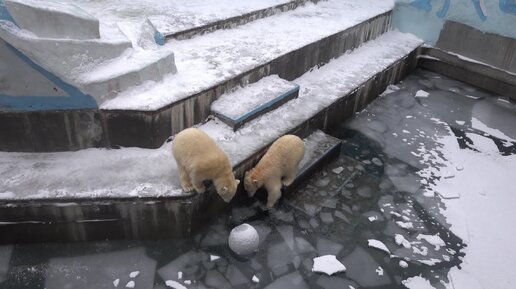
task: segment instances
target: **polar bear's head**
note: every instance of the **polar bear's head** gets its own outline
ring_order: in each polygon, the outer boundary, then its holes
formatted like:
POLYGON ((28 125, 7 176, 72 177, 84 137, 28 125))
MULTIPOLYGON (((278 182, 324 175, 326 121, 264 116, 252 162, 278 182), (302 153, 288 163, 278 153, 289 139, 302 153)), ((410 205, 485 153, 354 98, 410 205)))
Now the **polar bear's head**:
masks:
POLYGON ((245 173, 244 183, 244 187, 245 189, 248 193, 249 197, 253 197, 255 193, 262 185, 259 180, 255 177, 254 173, 254 169, 245 173))
POLYGON ((240 182, 239 180, 235 179, 234 175, 232 172, 230 175, 221 177, 214 180, 214 184, 216 188, 217 192, 225 202, 230 202, 236 193, 237 188, 240 182))

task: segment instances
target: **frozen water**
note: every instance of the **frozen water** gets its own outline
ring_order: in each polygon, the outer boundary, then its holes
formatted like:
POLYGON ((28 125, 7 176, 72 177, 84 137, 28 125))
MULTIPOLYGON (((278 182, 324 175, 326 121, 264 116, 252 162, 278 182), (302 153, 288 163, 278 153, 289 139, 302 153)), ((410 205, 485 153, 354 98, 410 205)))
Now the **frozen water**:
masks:
POLYGON ((354 251, 343 259, 343 263, 347 266, 346 275, 363 287, 372 287, 386 285, 391 284, 391 281, 388 275, 378 275, 375 270, 380 266, 363 248, 357 247, 354 251))
POLYGON ((265 241, 272 230, 269 226, 264 225, 256 224, 253 223, 253 227, 257 230, 259 237, 259 241, 260 245, 265 241))
POLYGON ((140 271, 134 271, 130 273, 129 276, 130 278, 134 278, 138 276, 140 273, 140 271))
POLYGON ((395 236, 395 240, 396 244, 401 245, 406 248, 409 249, 411 248, 411 245, 409 241, 405 239, 403 235, 399 234, 396 234, 395 236))
POLYGON ((212 255, 210 255, 210 261, 212 262, 220 259, 220 256, 212 255))
POLYGON ((442 247, 446 246, 445 242, 437 235, 432 235, 418 234, 417 239, 418 240, 424 240, 431 244, 435 246, 435 250, 439 250, 441 246, 442 247))
POLYGON ((297 272, 292 272, 276 280, 272 283, 265 287, 265 289, 284 289, 288 288, 305 289, 309 289, 309 287, 303 279, 303 277, 297 272))
POLYGON ((178 257, 163 267, 158 270, 158 273, 161 278, 165 280, 174 280, 179 276, 179 272, 185 271, 186 269, 194 266, 203 261, 208 259, 208 255, 206 253, 198 251, 194 251, 192 250, 178 257))
MULTIPOLYGON (((406 288, 411 289, 434 289, 435 287, 430 284, 428 280, 425 279, 420 276, 415 276, 403 281, 402 283, 406 288)), ((471 287, 464 287, 467 288, 473 288, 471 287)))
POLYGON ((118 278, 113 281, 113 285, 114 287, 118 287, 120 282, 120 279, 118 278))
POLYGON ((297 237, 295 238, 296 242, 296 252, 300 254, 301 254, 309 252, 314 252, 315 250, 315 248, 305 239, 301 237, 297 237))
POLYGON ((232 288, 231 284, 217 271, 215 270, 211 270, 206 273, 205 282, 207 286, 219 289, 228 289, 232 288))
POLYGON ((349 280, 333 276, 330 276, 322 275, 317 279, 316 284, 325 289, 347 289, 352 288, 349 286, 358 286, 353 282, 349 280))
POLYGON ((250 283, 249 282, 248 278, 235 266, 233 265, 229 265, 226 272, 225 276, 232 286, 237 286, 242 285, 250 283))
POLYGON ((114 284, 114 280, 119 279, 118 283, 130 288, 153 288, 156 265, 156 261, 147 256, 144 248, 135 248, 117 252, 94 254, 89 255, 57 258, 50 259, 45 274, 45 288, 82 288, 84 283, 93 288, 102 288, 107 284, 114 284), (135 271, 142 272, 133 280, 130 279, 129 274, 135 271), (63 268, 67 268, 67 274, 62 273, 63 268))
POLYGON ((318 253, 321 255, 338 255, 341 250, 343 249, 343 245, 334 242, 324 238, 318 237, 317 240, 317 245, 316 245, 318 253))
POLYGON ((329 184, 330 180, 328 177, 324 177, 326 178, 322 178, 316 182, 316 186, 321 187, 325 187, 329 184))
POLYGON ((373 239, 369 239, 368 242, 368 246, 381 250, 387 253, 388 254, 390 254, 390 250, 388 249, 384 243, 378 240, 373 239))
POLYGON ((287 245, 290 249, 290 250, 294 251, 294 236, 293 227, 291 226, 277 226, 276 229, 283 239, 287 245))
POLYGON ((319 204, 323 207, 334 209, 336 208, 338 202, 337 199, 331 198, 326 198, 319 204))
POLYGON ((338 261, 334 255, 325 255, 323 256, 317 257, 313 259, 314 262, 312 270, 314 272, 324 273, 330 276, 332 275, 340 272, 344 272, 347 268, 339 261, 338 261))
POLYGON ((322 222, 326 224, 332 224, 334 222, 333 215, 330 213, 326 212, 322 212, 321 214, 320 212, 320 217, 322 222))
POLYGON ((260 279, 255 275, 253 275, 252 280, 253 282, 258 283, 260 282, 260 279))
POLYGON ((318 206, 313 204, 309 204, 305 203, 303 206, 305 210, 306 213, 311 217, 315 216, 320 210, 320 206, 319 208, 318 206))
POLYGON ((287 245, 283 242, 270 245, 267 254, 267 267, 273 270, 276 268, 286 267, 285 266, 292 262, 293 257, 293 253, 287 245))

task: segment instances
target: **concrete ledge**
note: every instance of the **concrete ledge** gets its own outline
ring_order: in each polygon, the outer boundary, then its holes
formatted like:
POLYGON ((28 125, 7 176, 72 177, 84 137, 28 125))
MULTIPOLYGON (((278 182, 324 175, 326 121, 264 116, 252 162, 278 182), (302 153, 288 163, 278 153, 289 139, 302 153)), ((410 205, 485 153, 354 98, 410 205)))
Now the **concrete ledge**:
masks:
POLYGON ((295 0, 293 1, 267 8, 251 12, 241 15, 222 20, 217 21, 189 29, 165 35, 166 40, 171 38, 179 40, 189 39, 193 37, 201 35, 222 29, 228 29, 260 19, 264 18, 283 12, 296 9, 296 8, 309 2, 316 3, 322 0, 295 0))
POLYGON ((458 22, 450 21, 446 21, 437 41, 436 46, 444 50, 453 52, 514 73, 516 73, 516 39, 511 38, 491 33, 485 33, 470 26, 458 22))
POLYGON ((0 150, 5 151, 25 151, 23 152, 42 151, 48 152, 55 151, 61 151, 76 150, 87 147, 99 147, 107 145, 101 122, 100 115, 97 109, 84 109, 82 110, 37 111, 33 112, 0 112, 0 150))
POLYGON ((73 4, 65 4, 57 2, 45 2, 34 0, 25 1, 13 0, 5 0, 5 5, 18 26, 24 29, 32 32, 38 36, 44 38, 90 39, 96 39, 100 38, 99 27, 99 20, 92 16, 73 4))
MULTIPOLYGON (((79 241, 113 239, 137 239, 180 238, 193 235, 199 227, 228 206, 211 190, 202 195, 196 194, 190 196, 147 199, 130 198, 126 199, 64 200, 43 200, 0 202, 0 243, 52 241, 79 241)), ((360 85, 351 93, 337 100, 332 104, 298 126, 288 132, 304 138, 317 129, 327 129, 345 120, 364 108, 367 104, 378 96, 390 84, 396 83, 415 69, 417 65, 417 50, 394 63, 385 70, 378 73, 360 85)), ((265 152, 267 146, 250 156, 235 167, 236 175, 242 177, 245 171, 253 167, 265 152)))
POLYGON ((426 47, 422 49, 422 54, 420 57, 420 67, 451 77, 470 84, 496 93, 501 95, 508 96, 516 100, 516 75, 501 69, 453 54, 440 49, 426 47))
POLYGON ((148 148, 158 148, 171 134, 175 134, 184 129, 204 121, 211 113, 210 105, 222 94, 236 87, 255 82, 268 75, 276 74, 280 77, 290 81, 295 79, 316 66, 324 64, 350 50, 355 48, 368 41, 374 39, 389 30, 391 21, 391 11, 370 19, 350 28, 327 37, 286 54, 258 67, 237 76, 216 86, 171 104, 156 111, 112 110, 101 110, 108 131, 110 144, 117 146, 132 146, 148 148), (124 127, 129 121, 134 127, 130 129, 124 127), (148 136, 148 132, 152 132, 152 138, 142 137, 142 135, 148 136))

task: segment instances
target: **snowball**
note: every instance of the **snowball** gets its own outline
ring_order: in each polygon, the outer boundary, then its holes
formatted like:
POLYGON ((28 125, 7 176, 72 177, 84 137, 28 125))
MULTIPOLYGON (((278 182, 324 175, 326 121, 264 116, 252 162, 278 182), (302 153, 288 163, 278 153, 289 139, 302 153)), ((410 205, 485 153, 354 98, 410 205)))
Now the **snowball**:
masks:
POLYGON ((255 228, 248 224, 245 223, 232 229, 229 236, 228 243, 231 250, 240 255, 246 255, 250 254, 254 252, 258 249, 259 241, 259 237, 258 233, 255 228))

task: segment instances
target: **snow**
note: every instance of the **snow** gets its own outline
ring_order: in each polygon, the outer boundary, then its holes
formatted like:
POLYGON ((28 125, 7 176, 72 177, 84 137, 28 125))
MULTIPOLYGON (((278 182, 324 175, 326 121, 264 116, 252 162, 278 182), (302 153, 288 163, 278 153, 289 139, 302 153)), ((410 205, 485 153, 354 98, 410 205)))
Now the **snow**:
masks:
POLYGON ((128 282, 127 283, 125 286, 127 288, 134 288, 135 286, 135 282, 132 280, 128 282))
POLYGON ((221 20, 237 16, 258 10, 289 2, 289 0, 234 1, 230 0, 209 1, 199 0, 171 0, 167 1, 153 0, 135 0, 128 2, 114 2, 107 0, 89 1, 91 0, 64 0, 63 2, 69 2, 75 4, 96 17, 100 20, 101 28, 101 33, 108 34, 116 32, 117 24, 122 23, 127 23, 132 24, 141 22, 144 18, 149 18, 159 31, 164 34, 170 34, 201 26, 221 20))
POLYGON ((424 240, 431 244, 435 246, 435 250, 439 250, 440 247, 442 247, 446 246, 445 242, 437 235, 432 235, 418 234, 416 238, 418 239, 416 240, 424 240))
POLYGON ((290 91, 296 88, 296 85, 275 75, 270 75, 272 76, 265 77, 255 83, 249 84, 242 88, 238 88, 232 92, 221 95, 217 100, 213 102, 211 107, 212 111, 229 117, 233 119, 237 119, 247 113, 260 106, 273 100, 281 95, 290 91))
POLYGON ((113 281, 113 285, 114 287, 118 287, 119 285, 120 279, 118 278, 113 281))
POLYGON ((429 95, 429 93, 423 90, 418 90, 415 95, 415 97, 428 97, 429 95))
POLYGON ((313 259, 314 262, 312 270, 313 272, 324 273, 330 276, 336 273, 343 272, 347 269, 346 268, 341 262, 336 259, 335 255, 325 255, 323 256, 317 257, 313 259))
POLYGON ((172 280, 166 280, 165 282, 166 286, 171 288, 178 289, 187 289, 187 287, 186 287, 180 283, 176 281, 172 280))
POLYGON ((212 255, 210 255, 210 261, 212 262, 220 259, 220 256, 212 255))
POLYGON ((399 266, 402 268, 406 268, 408 267, 408 263, 406 261, 402 260, 399 261, 399 266))
POLYGON ((134 271, 129 274, 130 278, 134 278, 138 276, 140 273, 140 271, 134 271))
POLYGON ((169 41, 162 49, 173 47, 178 74, 167 76, 160 82, 151 81, 120 93, 117 97, 102 104, 101 109, 122 109, 155 110, 194 94, 198 93, 270 61, 289 52, 328 36, 353 26, 370 18, 386 12, 393 8, 393 1, 373 0, 367 2, 348 0, 340 1, 336 0, 320 1, 317 5, 309 3, 295 10, 279 14, 228 30, 222 30, 184 41, 169 41))
POLYGON ((254 252, 258 249, 259 243, 259 236, 257 230, 249 224, 244 223, 232 229, 229 235, 228 242, 230 248, 236 253, 240 255, 246 255, 250 254, 254 252))
POLYGON ((389 254, 390 254, 390 250, 388 249, 384 243, 378 240, 373 239, 369 239, 368 242, 368 246, 381 250, 389 254))
MULTIPOLYGON (((43 153, 10 153, 0 152, 0 171, 4 177, 0 180, 0 186, 3 192, 12 192, 16 199, 31 198, 51 198, 70 197, 81 198, 139 196, 140 197, 181 195, 176 166, 170 152, 171 143, 166 143, 158 149, 122 148, 117 150, 97 149, 88 149, 75 152, 43 153)), ((232 164, 237 164, 266 145, 356 88, 360 84, 376 73, 383 70, 421 44, 420 40, 408 34, 393 31, 385 34, 353 51, 342 56, 319 68, 307 73, 294 81, 302 87, 298 98, 248 123, 235 132, 228 126, 216 120, 209 121, 199 127, 212 137, 229 156, 232 164)), ((166 90, 168 94, 176 89, 166 90)))
POLYGON ((253 275, 252 280, 253 282, 258 283, 260 282, 260 279, 255 275, 253 275))
POLYGON ((429 281, 425 279, 420 276, 416 276, 414 277, 409 278, 406 280, 402 281, 402 283, 406 288, 411 289, 432 289, 436 288, 432 286, 429 281))

